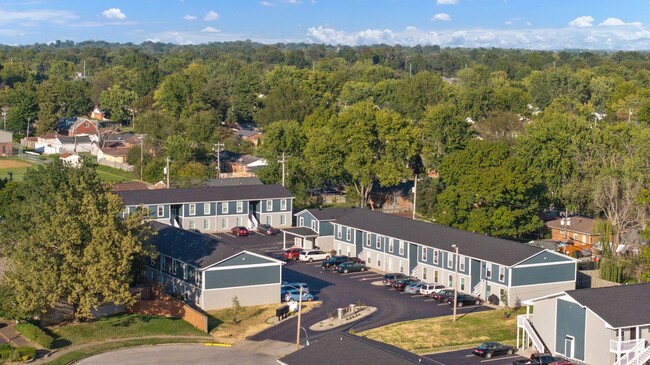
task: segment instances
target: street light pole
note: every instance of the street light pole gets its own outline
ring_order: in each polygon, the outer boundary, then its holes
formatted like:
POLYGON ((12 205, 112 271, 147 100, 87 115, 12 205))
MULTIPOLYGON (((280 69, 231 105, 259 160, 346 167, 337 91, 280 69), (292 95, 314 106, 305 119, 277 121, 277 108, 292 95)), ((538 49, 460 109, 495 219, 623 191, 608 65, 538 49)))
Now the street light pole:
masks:
POLYGON ((6 130, 6 119, 8 107, 4 106, 0 109, 2 110, 2 114, 4 123, 4 128, 2 129, 6 130))
POLYGON ((454 287, 454 291, 453 312, 453 322, 456 322, 456 317, 458 302, 457 304, 458 296, 458 275, 459 251, 459 247, 455 244, 453 244, 452 247, 455 251, 455 268, 454 287))
POLYGON ((416 211, 417 193, 417 189, 418 175, 416 174, 415 176, 413 192, 414 196, 413 201, 413 208, 412 219, 415 220, 416 218, 416 211))
POLYGON ((300 286, 299 297, 298 309, 297 328, 296 351, 300 349, 300 339, 301 319, 301 309, 302 303, 303 289, 302 285, 300 286))

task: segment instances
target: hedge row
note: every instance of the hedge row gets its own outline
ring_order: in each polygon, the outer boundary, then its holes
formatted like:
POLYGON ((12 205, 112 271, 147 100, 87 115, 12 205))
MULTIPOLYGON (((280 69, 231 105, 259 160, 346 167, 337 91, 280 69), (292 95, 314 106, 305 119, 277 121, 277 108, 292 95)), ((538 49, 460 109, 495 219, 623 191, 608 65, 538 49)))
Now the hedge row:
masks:
POLYGON ((30 323, 20 323, 15 326, 16 330, 28 339, 46 349, 51 349, 54 339, 38 327, 30 323))
POLYGON ((0 347, 0 360, 5 361, 13 361, 11 362, 20 361, 25 361, 36 358, 37 349, 33 347, 20 347, 14 348, 8 344, 2 344, 0 347))

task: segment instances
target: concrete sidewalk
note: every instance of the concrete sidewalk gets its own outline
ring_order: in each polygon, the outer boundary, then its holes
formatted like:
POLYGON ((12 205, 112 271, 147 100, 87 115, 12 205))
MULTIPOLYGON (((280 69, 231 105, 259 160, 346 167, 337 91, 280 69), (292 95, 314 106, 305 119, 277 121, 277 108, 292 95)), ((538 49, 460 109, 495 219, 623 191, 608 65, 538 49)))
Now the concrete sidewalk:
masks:
POLYGON ((35 345, 28 341, 15 330, 16 323, 14 321, 0 320, 0 339, 11 344, 15 347, 36 347, 35 345))

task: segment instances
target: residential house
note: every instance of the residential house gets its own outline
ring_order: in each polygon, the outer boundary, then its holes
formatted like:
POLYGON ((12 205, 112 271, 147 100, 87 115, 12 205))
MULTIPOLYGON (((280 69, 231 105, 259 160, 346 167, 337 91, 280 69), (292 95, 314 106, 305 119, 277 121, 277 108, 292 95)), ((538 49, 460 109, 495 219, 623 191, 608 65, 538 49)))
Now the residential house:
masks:
POLYGON ((52 154, 73 153, 91 152, 94 143, 89 136, 66 136, 55 133, 49 133, 38 137, 35 147, 35 151, 47 155, 52 154))
POLYGON ((69 136, 90 136, 92 141, 96 141, 99 139, 100 131, 100 126, 99 121, 91 119, 78 117, 74 118, 61 119, 57 127, 57 133, 62 135, 69 136))
POLYGON ((306 209, 295 214, 296 218, 296 227, 282 229, 283 235, 283 247, 286 248, 287 239, 287 235, 293 238, 293 246, 300 247, 307 249, 312 249, 317 247, 328 252, 333 249, 334 228, 333 223, 339 218, 353 210, 355 208, 330 207, 332 208, 306 209))
POLYGON ((260 142, 263 135, 262 132, 255 130, 241 129, 239 130, 235 130, 234 135, 235 133, 235 136, 241 139, 245 140, 249 142, 254 146, 258 146, 260 142))
POLYGON ((422 356, 417 355, 389 345, 347 333, 335 331, 331 331, 315 340, 308 342, 308 345, 277 360, 280 365, 307 365, 327 363, 332 364, 357 364, 390 365, 435 364, 441 364, 422 356))
POLYGON ((650 283, 565 291, 524 301, 523 305, 534 306, 534 315, 527 309, 527 314, 518 316, 518 332, 517 336, 518 346, 525 348, 532 344, 539 351, 546 351, 569 358, 575 362, 593 365, 630 364, 646 364, 650 359, 650 283))
POLYGON ((246 226, 250 229, 255 229, 261 222, 280 228, 290 227, 292 220, 293 195, 281 185, 243 185, 236 186, 160 189, 141 191, 120 191, 116 192, 123 200, 125 208, 124 215, 129 214, 139 207, 144 206, 150 210, 150 219, 186 229, 194 229, 204 232, 225 232, 236 226, 246 226))
POLYGON ((126 163, 126 159, 128 154, 129 148, 123 147, 107 147, 99 149, 97 156, 98 161, 102 160, 106 160, 112 162, 124 164, 126 163))
POLYGON ((5 130, 0 130, 0 156, 11 156, 13 153, 13 134, 11 131, 5 130))
POLYGON ((280 287, 282 279, 282 261, 247 251, 239 247, 222 242, 211 236, 192 232, 156 222, 150 222, 157 234, 151 237, 150 241, 156 248, 159 254, 155 260, 150 260, 146 266, 145 276, 153 282, 161 283, 167 293, 174 294, 184 298, 186 302, 193 304, 205 310, 212 310, 231 307, 235 296, 241 306, 247 306, 280 303, 280 287))
MULTIPOLYGON (((595 219, 591 218, 576 216, 571 217, 555 219, 547 221, 546 226, 551 230, 551 239, 563 242, 571 241, 592 246, 596 245, 601 239, 601 234, 595 231, 595 219)), ((610 236, 606 241, 611 242, 612 237, 610 236)))
POLYGON ((59 157, 60 161, 61 159, 65 165, 73 167, 79 167, 81 164, 81 158, 78 154, 62 153, 59 157))
POLYGON ((139 190, 148 190, 149 186, 143 182, 139 181, 135 181, 131 182, 115 183, 112 190, 114 192, 120 191, 139 190))
POLYGON ((453 228, 364 209, 354 209, 332 222, 334 229, 333 247, 340 254, 360 257, 372 268, 387 272, 399 272, 415 276, 426 282, 436 282, 453 288, 457 277, 459 290, 477 295, 484 299, 508 300, 509 306, 514 306, 524 300, 575 288, 577 269, 577 260, 562 254, 517 242, 468 232, 453 228))
POLYGON ((222 171, 229 173, 233 176, 238 177, 250 177, 255 176, 255 170, 268 164, 266 160, 260 157, 249 155, 242 155, 228 151, 221 151, 220 156, 220 162, 224 168, 222 171))

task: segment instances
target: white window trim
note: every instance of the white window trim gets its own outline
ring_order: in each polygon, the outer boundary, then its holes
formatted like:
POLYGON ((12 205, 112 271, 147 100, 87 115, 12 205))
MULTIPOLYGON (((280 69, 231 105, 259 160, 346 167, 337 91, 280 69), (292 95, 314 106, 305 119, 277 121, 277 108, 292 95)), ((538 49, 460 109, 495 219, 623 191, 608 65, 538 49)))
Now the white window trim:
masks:
POLYGON ((243 201, 237 201, 236 206, 236 212, 238 213, 242 213, 244 209, 243 208, 243 201))
POLYGON ((285 210, 287 210, 287 205, 288 207, 287 200, 288 199, 283 199, 282 198, 281 203, 280 209, 284 211, 285 210))
POLYGON ((465 271, 465 257, 461 255, 460 254, 458 259, 459 261, 459 271, 465 271))
POLYGON ((486 279, 491 279, 492 277, 492 265, 490 264, 486 264, 486 279))
POLYGON ((211 213, 211 204, 209 203, 204 203, 204 215, 210 215, 211 213))
POLYGON ((221 228, 227 228, 228 224, 228 222, 227 218, 221 218, 221 228))
POLYGON ((266 200, 266 208, 267 212, 269 212, 273 211, 273 200, 266 200))
POLYGON ((499 266, 499 280, 500 282, 504 282, 505 280, 505 272, 506 274, 505 266, 499 266))
POLYGON ((229 203, 227 202, 222 202, 222 208, 221 210, 222 214, 228 214, 229 212, 229 203))
POLYGON ((176 261, 177 260, 173 259, 171 261, 170 273, 174 275, 176 274, 176 261))
POLYGON ((427 261, 428 257, 428 251, 426 246, 422 246, 421 249, 421 260, 423 261, 427 261))
POLYGON ((285 225, 286 223, 286 217, 283 213, 281 216, 280 214, 280 225, 285 225))
POLYGON ((351 241, 351 229, 348 228, 346 231, 346 241, 349 241, 347 242, 351 241))
POLYGON ((311 229, 315 231, 317 231, 316 221, 314 220, 312 220, 311 223, 311 229))
POLYGON ((203 229, 205 230, 209 230, 210 228, 210 220, 208 219, 204 219, 203 225, 203 229))
POLYGON ((439 250, 435 249, 433 251, 433 262, 434 264, 438 264, 439 260, 439 250))
POLYGON ((447 257, 447 264, 448 268, 452 268, 455 266, 453 266, 454 254, 450 252, 447 257))
POLYGON ((298 226, 300 227, 304 227, 304 217, 300 217, 299 219, 299 223, 298 226))
POLYGON ((164 206, 162 205, 158 205, 157 208, 157 217, 163 217, 164 215, 164 206))
POLYGON ((394 251, 394 240, 389 238, 388 241, 388 249, 390 253, 393 253, 394 251))
POLYGON ((399 243, 399 255, 404 255, 404 241, 400 240, 399 243))
POLYGON ((342 227, 341 225, 337 225, 336 227, 337 231, 337 238, 340 239, 342 238, 342 227))
POLYGON ((382 245, 382 242, 384 237, 382 236, 376 236, 376 240, 375 245, 376 249, 381 249, 382 245))
POLYGON ((196 204, 189 204, 189 215, 192 216, 196 215, 196 204))

